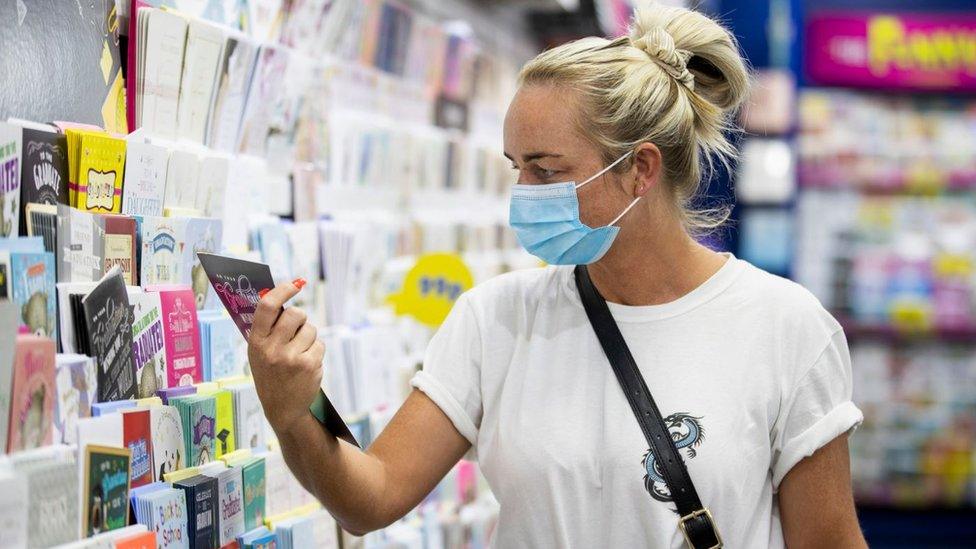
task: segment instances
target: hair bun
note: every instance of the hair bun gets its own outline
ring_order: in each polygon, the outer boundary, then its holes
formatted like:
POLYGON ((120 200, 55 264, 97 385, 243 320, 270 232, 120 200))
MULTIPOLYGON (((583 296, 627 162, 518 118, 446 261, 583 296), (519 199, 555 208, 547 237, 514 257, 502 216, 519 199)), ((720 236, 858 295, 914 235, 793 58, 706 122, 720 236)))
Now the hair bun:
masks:
POLYGON ((694 76, 688 69, 687 64, 693 53, 683 49, 676 48, 674 38, 664 27, 656 26, 649 29, 637 39, 631 38, 631 45, 643 51, 666 72, 673 78, 692 90, 694 89, 694 76))
POLYGON ((694 88, 689 87, 697 98, 704 99, 722 110, 730 111, 740 104, 748 89, 748 74, 734 38, 729 31, 702 13, 682 8, 647 3, 635 10, 629 36, 631 44, 645 52, 674 78, 684 83, 693 82, 694 88))

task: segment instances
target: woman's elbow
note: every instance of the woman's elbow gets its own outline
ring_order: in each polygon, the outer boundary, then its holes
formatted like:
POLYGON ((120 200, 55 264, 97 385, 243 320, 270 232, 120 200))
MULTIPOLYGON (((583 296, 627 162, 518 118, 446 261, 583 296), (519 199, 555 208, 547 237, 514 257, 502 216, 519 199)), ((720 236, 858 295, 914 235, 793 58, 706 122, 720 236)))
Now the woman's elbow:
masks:
POLYGON ((364 516, 361 515, 356 517, 336 518, 337 522, 343 530, 355 536, 360 537, 375 531, 380 530, 394 523, 398 519, 394 518, 389 519, 364 516))

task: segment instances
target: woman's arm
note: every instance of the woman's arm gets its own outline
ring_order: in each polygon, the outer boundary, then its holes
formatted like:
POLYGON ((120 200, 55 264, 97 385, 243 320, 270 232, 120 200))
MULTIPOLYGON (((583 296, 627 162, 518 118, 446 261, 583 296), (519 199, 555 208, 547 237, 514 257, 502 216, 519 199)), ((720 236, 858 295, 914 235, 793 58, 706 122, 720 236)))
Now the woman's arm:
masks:
POLYGON ((848 443, 846 434, 835 439, 795 465, 785 476, 779 488, 779 505, 784 537, 788 548, 795 549, 828 547, 842 549, 867 547, 858 523, 852 495, 848 443))
POLYGON ((300 288, 291 283, 284 283, 265 295, 259 302, 249 340, 249 359, 257 390, 266 415, 279 440, 287 464, 300 483, 321 501, 345 529, 355 534, 362 534, 389 524, 401 517, 419 503, 471 446, 457 431, 449 419, 424 393, 415 390, 368 451, 364 452, 326 432, 308 410, 321 384, 324 345, 317 338, 317 329, 307 322, 306 315, 296 308, 281 309, 284 303, 297 294, 300 288))

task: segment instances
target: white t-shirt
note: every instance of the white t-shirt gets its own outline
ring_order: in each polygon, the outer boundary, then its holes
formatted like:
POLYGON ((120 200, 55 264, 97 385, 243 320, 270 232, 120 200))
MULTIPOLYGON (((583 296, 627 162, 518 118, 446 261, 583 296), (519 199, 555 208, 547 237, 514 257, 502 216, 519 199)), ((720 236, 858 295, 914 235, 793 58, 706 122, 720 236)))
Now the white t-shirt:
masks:
MULTIPOLYGON (((471 442, 485 476, 501 507, 494 547, 633 547, 676 548, 684 546, 666 484, 646 475, 648 446, 583 310, 570 267, 547 267, 504 274, 464 293, 429 345, 422 371, 411 381, 441 408, 461 434, 471 442)), ((849 353, 842 329, 812 294, 798 285, 730 256, 722 268, 701 286, 671 303, 651 306, 608 304, 661 412, 665 416, 703 503, 710 509, 728 548, 784 547, 775 493, 780 481, 797 462, 859 423, 863 415, 851 401, 852 381, 849 353)))

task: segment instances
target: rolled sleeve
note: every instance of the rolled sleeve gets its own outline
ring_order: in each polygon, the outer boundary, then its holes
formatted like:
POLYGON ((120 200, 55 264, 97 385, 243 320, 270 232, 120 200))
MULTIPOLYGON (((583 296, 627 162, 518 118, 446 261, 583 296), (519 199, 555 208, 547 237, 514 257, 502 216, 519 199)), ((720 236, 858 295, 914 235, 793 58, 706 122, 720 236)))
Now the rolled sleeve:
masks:
POLYGON ((459 433, 475 447, 482 414, 481 381, 481 368, 483 354, 481 332, 468 295, 464 294, 458 299, 449 315, 431 340, 426 351, 422 370, 412 378, 411 385, 426 394, 444 413, 451 421, 459 433))
POLYGON ((785 400, 772 434, 772 455, 771 470, 773 487, 777 489, 785 476, 796 464, 842 434, 851 432, 863 421, 863 416, 852 400, 852 374, 850 356, 843 330, 837 330, 813 365, 797 382, 791 395, 785 400))

